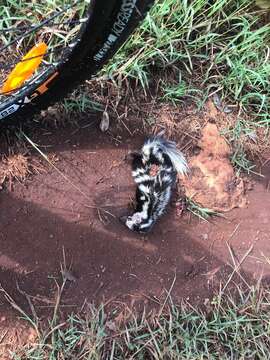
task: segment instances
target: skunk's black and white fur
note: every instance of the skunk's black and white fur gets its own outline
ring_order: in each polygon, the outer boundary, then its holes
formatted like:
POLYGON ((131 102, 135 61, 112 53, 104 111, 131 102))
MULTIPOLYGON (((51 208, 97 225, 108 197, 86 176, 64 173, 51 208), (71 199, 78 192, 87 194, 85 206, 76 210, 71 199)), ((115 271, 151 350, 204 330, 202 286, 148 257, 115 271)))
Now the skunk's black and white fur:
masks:
POLYGON ((147 140, 139 153, 132 153, 132 175, 137 186, 136 193, 136 207, 133 215, 122 219, 127 227, 132 230, 145 233, 151 230, 156 221, 162 216, 170 200, 172 191, 177 179, 177 173, 186 174, 188 170, 187 163, 183 154, 178 150, 174 142, 166 140, 160 136, 156 136, 147 140), (158 170, 154 175, 150 168, 155 165, 158 170))

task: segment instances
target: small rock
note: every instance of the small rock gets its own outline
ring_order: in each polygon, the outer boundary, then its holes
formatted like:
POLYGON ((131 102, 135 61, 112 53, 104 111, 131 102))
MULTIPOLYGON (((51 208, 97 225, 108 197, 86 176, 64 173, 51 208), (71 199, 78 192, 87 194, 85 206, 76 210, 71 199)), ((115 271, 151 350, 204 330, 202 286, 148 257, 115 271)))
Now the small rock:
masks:
POLYGON ((233 109, 230 107, 226 105, 225 105, 223 109, 223 112, 227 114, 232 113, 233 109))

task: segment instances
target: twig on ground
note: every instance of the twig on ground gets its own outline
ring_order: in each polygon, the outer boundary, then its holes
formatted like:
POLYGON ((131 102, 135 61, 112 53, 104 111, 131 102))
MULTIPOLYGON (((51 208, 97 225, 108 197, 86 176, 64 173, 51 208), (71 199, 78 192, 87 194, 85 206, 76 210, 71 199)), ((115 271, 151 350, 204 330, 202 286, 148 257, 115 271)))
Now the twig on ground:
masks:
POLYGON ((168 300, 170 296, 176 281, 176 271, 174 277, 174 278, 172 282, 171 286, 168 292, 167 291, 167 295, 164 302, 161 307, 159 312, 158 317, 160 317, 168 300))
POLYGON ((237 271, 236 272, 243 282, 246 284, 249 289, 251 287, 242 275, 240 271, 238 271, 241 270, 241 265, 239 265, 239 261, 236 256, 235 257, 234 251, 231 245, 226 241, 227 246, 229 250, 230 255, 232 259, 234 267, 231 268, 238 269, 238 265, 239 266, 239 270, 235 270, 237 271))
POLYGON ((222 288, 221 293, 222 295, 231 281, 234 275, 240 268, 242 264, 248 256, 253 249, 254 245, 252 244, 250 247, 239 262, 237 266, 234 269, 226 283, 224 287, 222 288))
POLYGON ((29 323, 33 326, 35 330, 39 337, 40 335, 40 333, 37 325, 26 313, 15 301, 2 286, 0 283, 0 292, 2 292, 3 293, 5 298, 9 304, 25 318, 29 321, 29 323))

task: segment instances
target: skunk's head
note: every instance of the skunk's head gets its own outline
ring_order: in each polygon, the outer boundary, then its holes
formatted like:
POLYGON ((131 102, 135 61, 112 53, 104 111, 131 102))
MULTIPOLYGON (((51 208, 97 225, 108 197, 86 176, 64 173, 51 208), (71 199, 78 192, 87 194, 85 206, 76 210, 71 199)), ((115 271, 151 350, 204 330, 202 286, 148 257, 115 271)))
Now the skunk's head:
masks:
POLYGON ((146 233, 150 231, 152 227, 153 223, 154 222, 150 219, 145 219, 143 218, 141 213, 137 212, 130 216, 124 216, 120 218, 121 222, 125 224, 130 230, 143 233, 146 233))
POLYGON ((153 141, 149 141, 145 143, 142 149, 142 160, 144 164, 148 162, 151 162, 151 164, 157 164, 157 165, 163 162, 163 150, 159 145, 159 144, 153 141))

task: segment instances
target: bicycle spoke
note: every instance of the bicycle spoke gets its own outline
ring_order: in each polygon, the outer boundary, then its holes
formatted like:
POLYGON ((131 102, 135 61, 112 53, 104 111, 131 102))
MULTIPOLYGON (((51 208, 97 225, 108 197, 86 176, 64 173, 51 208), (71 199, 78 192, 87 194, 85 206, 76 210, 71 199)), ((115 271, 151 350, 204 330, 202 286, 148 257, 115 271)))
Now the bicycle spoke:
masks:
POLYGON ((48 19, 44 20, 44 21, 37 25, 33 28, 27 31, 22 35, 16 38, 6 45, 4 47, 0 48, 0 52, 4 51, 7 48, 13 44, 24 38, 28 35, 34 32, 43 27, 44 27, 44 25, 48 24, 55 18, 59 16, 69 9, 75 6, 79 1, 78 1, 74 3, 75 4, 69 6, 55 14, 48 19))
MULTIPOLYGON (((11 32, 21 32, 26 30, 30 28, 34 28, 38 25, 33 25, 29 26, 25 26, 16 28, 12 28, 0 29, 0 33, 11 32)), ((65 22, 57 22, 59 23, 54 22, 52 25, 52 26, 61 25, 69 25, 80 24, 85 22, 89 19, 87 18, 83 18, 85 19, 73 20, 65 22)))

